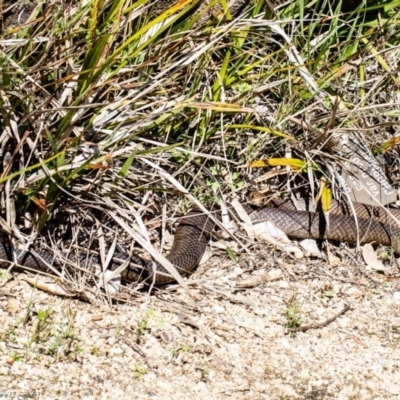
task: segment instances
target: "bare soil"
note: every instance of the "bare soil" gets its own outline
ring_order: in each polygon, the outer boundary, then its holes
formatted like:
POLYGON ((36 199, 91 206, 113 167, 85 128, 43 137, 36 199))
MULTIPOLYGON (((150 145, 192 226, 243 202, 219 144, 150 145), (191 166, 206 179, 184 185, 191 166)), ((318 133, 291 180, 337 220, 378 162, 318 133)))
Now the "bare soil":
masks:
POLYGON ((280 253, 262 246, 251 256, 245 256, 236 264, 214 249, 215 255, 188 280, 192 299, 182 287, 171 286, 112 307, 94 306, 77 299, 61 298, 35 289, 24 280, 26 275, 18 273, 1 288, 0 316, 2 321, 0 352, 1 396, 15 395, 44 399, 153 399, 397 399, 400 395, 399 371, 400 303, 400 285, 398 280, 381 273, 368 271, 362 261, 354 258, 354 250, 332 248, 337 256, 331 267, 326 261, 309 259, 299 260, 285 259, 280 253), (305 332, 289 332, 288 327, 305 327, 305 332))

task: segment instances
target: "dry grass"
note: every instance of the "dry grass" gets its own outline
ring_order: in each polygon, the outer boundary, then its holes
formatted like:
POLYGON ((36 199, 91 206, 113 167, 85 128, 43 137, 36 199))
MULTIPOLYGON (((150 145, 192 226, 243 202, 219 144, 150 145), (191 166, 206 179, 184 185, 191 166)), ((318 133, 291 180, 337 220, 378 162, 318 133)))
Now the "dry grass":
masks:
MULTIPOLYGON (((29 20, 12 27, 5 18, 0 43, 0 135, 2 229, 13 234, 15 245, 50 248, 63 260, 68 252, 88 251, 100 254, 103 270, 115 249, 130 252, 164 252, 166 235, 179 215, 200 204, 207 209, 224 197, 246 201, 246 190, 256 188, 266 193, 316 194, 329 181, 336 197, 339 160, 330 143, 345 132, 361 130, 370 148, 382 163, 390 183, 397 188, 400 177, 397 143, 399 64, 398 1, 374 2, 355 8, 341 8, 341 2, 279 2, 273 11, 261 0, 228 13, 226 2, 213 1, 202 7, 195 1, 184 1, 163 10, 145 2, 103 0, 67 3, 55 1, 35 5, 29 20), (302 160, 305 170, 275 167, 266 171, 244 168, 253 160, 284 157, 302 160)), ((363 397, 395 395, 397 387, 384 388, 385 382, 397 380, 393 362, 387 362, 390 378, 379 381, 378 373, 366 368, 355 373, 327 371, 325 362, 309 351, 316 342, 322 352, 335 334, 353 338, 361 334, 363 343, 389 361, 391 350, 397 358, 396 332, 389 343, 372 340, 364 316, 375 311, 381 321, 378 337, 393 328, 389 315, 397 310, 396 298, 398 269, 394 257, 386 253, 387 276, 366 271, 353 250, 328 246, 326 260, 299 262, 271 248, 254 261, 248 254, 244 266, 226 260, 239 258, 241 250, 231 241, 215 261, 204 266, 187 284, 198 305, 181 288, 169 287, 150 294, 140 286, 124 288, 118 298, 142 309, 137 317, 132 308, 122 309, 124 335, 136 338, 117 347, 112 339, 106 346, 129 352, 129 372, 114 363, 127 361, 112 352, 112 379, 119 391, 133 393, 132 378, 146 383, 140 394, 144 396, 153 391, 178 398, 195 398, 194 384, 201 396, 251 398, 306 398, 308 382, 321 381, 319 398, 331 398, 341 385, 354 385, 345 394, 355 396, 359 387, 363 397), (319 343, 316 331, 300 333, 293 339, 284 336, 284 327, 319 323, 336 315, 350 301, 354 303, 348 326, 339 326, 341 318, 321 330, 325 336, 319 343), (278 282, 265 281, 255 289, 235 289, 239 280, 263 276, 272 270, 282 271, 278 282), (168 329, 154 328, 154 316, 147 313, 150 302, 168 323, 168 329), (135 354, 137 347, 162 355, 161 370, 145 356, 135 354), (305 356, 309 376, 296 376, 300 356, 305 356), (225 384, 231 373, 236 387, 231 393, 225 384), (324 372, 328 378, 313 376, 312 365, 324 372), (171 358, 177 367, 175 377, 168 367, 171 358), (307 355, 295 351, 296 344, 308 349, 307 355), (176 378, 180 373, 186 376, 181 387, 176 378), (213 357, 206 346, 220 348, 213 357), (159 381, 165 382, 157 390, 151 385, 159 381), (364 330, 353 327, 353 317, 364 330), (369 380, 377 386, 369 388, 364 382, 369 380), (253 360, 256 370, 245 365, 253 360), (284 365, 286 355, 293 366, 284 365), (184 311, 183 321, 174 320, 184 311), (117 380, 128 375, 127 382, 117 380)), ((18 373, 24 374, 38 352, 50 363, 55 353, 60 357, 51 372, 53 378, 64 362, 81 362, 91 386, 100 377, 85 370, 92 362, 100 371, 108 356, 90 339, 81 359, 76 344, 74 314, 52 316, 44 306, 33 313, 26 297, 18 307, 27 307, 25 324, 9 320, 3 332, 5 343, 13 343, 13 328, 23 339, 8 362, 25 361, 18 373), (93 361, 99 351, 101 362, 93 361)), ((115 295, 94 285, 92 266, 78 265, 63 278, 69 290, 93 302, 99 309, 115 295)), ((359 347, 354 345, 347 360, 339 339, 333 353, 325 354, 340 363, 356 364, 359 347)), ((100 345, 104 345, 102 330, 89 324, 85 334, 89 337, 93 327, 100 345)), ((73 377, 74 390, 88 388, 73 377)), ((22 390, 33 389, 33 381, 27 379, 22 390)), ((367 364, 371 359, 365 351, 361 359, 367 364)), ((106 329, 115 323, 107 320, 106 329)), ((102 385, 107 394, 112 388, 102 385)), ((12 380, 6 386, 15 389, 12 380)))
MULTIPOLYGON (((102 1, 67 5, 57 2, 37 6, 25 24, 6 26, 1 40, 2 108, 3 199, 6 231, 12 231, 24 245, 40 241, 35 232, 60 255, 82 248, 100 252, 104 269, 116 245, 124 245, 130 252, 132 239, 141 243, 138 233, 148 242, 158 233, 152 230, 161 226, 163 234, 174 218, 194 206, 211 206, 217 198, 237 196, 243 201, 252 178, 259 175, 257 188, 266 193, 316 194, 327 181, 333 183, 338 197, 340 190, 337 180, 340 162, 330 144, 347 129, 362 129, 370 147, 384 158, 394 186, 399 178, 395 132, 397 77, 392 70, 398 59, 395 3, 340 12, 340 4, 333 10, 322 5, 310 7, 300 3, 277 6, 278 22, 261 18, 270 12, 263 1, 239 10, 233 19, 211 3, 207 7, 183 2, 169 9, 154 8, 149 4, 102 1), (267 157, 300 159, 305 165, 304 173, 294 170, 273 172, 263 179, 259 173, 242 169, 248 162, 267 157), (306 166, 319 165, 314 170, 306 166)), ((76 287, 77 276, 69 279, 76 287)), ((147 244, 145 249, 158 256, 147 244)))

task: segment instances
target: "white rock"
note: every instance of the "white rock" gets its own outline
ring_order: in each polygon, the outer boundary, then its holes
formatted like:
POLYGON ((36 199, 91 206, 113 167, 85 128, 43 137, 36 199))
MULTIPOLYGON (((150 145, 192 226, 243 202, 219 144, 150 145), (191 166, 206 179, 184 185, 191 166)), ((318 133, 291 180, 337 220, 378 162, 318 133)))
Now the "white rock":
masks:
POLYGON ((396 292, 394 292, 393 295, 394 300, 399 301, 400 299, 400 291, 396 292))
POLYGON ((395 384, 392 384, 388 389, 391 394, 394 395, 399 395, 400 393, 400 386, 395 384))

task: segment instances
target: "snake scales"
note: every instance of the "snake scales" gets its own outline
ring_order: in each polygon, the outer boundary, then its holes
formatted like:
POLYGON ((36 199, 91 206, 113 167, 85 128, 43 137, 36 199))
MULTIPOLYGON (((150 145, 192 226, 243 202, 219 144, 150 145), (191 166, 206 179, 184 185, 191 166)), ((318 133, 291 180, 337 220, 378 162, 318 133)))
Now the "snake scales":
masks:
MULTIPOLYGON (((249 205, 244 206, 253 223, 269 220, 293 239, 311 238, 316 239, 330 239, 335 241, 354 242, 359 238, 360 243, 372 242, 387 245, 391 245, 396 253, 400 254, 400 229, 384 209, 365 205, 358 203, 352 203, 357 217, 356 225, 351 206, 333 200, 328 223, 324 213, 314 209, 304 201, 299 202, 300 210, 296 209, 290 201, 279 200, 272 203, 272 207, 264 206, 255 210, 249 205)), ((192 273, 198 264, 210 239, 215 224, 206 215, 195 212, 191 212, 182 217, 176 231, 172 248, 167 258, 176 268, 183 277, 192 273)), ((137 279, 138 275, 138 267, 157 284, 163 284, 175 281, 161 264, 154 262, 156 273, 153 268, 153 262, 116 253, 111 261, 110 269, 115 269, 124 262, 128 266, 121 274, 122 279, 129 281, 137 279)), ((53 254, 49 251, 28 252, 17 252, 13 253, 11 244, 6 241, 0 241, 0 259, 9 262, 16 261, 19 265, 36 270, 49 272, 49 265, 56 269, 60 269, 53 254)), ((72 260, 77 263, 93 263, 95 255, 89 257, 85 254, 80 254, 72 260)), ((400 220, 400 210, 390 209, 392 216, 400 220)))

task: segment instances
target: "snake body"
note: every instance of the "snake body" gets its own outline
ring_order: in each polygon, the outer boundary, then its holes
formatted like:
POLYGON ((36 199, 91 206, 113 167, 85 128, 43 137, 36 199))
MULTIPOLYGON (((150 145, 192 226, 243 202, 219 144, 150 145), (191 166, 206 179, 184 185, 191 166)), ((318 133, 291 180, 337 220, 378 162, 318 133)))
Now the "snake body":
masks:
MULTIPOLYGON (((392 246, 395 252, 400 254, 400 229, 392 217, 400 219, 400 210, 390 209, 391 217, 384 209, 365 205, 358 203, 352 203, 352 207, 347 204, 336 201, 332 202, 329 218, 323 213, 303 201, 299 202, 300 210, 296 209, 290 201, 279 200, 272 203, 272 207, 265 206, 255 209, 249 205, 243 206, 252 222, 270 221, 293 239, 328 239, 336 241, 365 243, 372 242, 392 246), (355 223, 354 212, 358 218, 355 223)), ((188 276, 195 270, 202 256, 214 230, 214 223, 207 215, 197 212, 191 212, 181 218, 175 233, 172 249, 166 258, 171 262, 182 276, 188 276)), ((175 281, 160 263, 142 259, 137 257, 116 253, 111 261, 110 269, 115 269, 122 263, 126 263, 127 267, 121 274, 122 279, 129 281, 137 279, 138 269, 144 271, 144 275, 157 284, 163 284, 175 281)), ((25 252, 12 251, 11 243, 0 239, 0 259, 8 263, 15 261, 22 266, 41 271, 49 272, 49 265, 57 269, 61 269, 51 251, 25 252)), ((97 261, 96 256, 84 254, 80 254, 71 261, 79 264, 97 261)))

